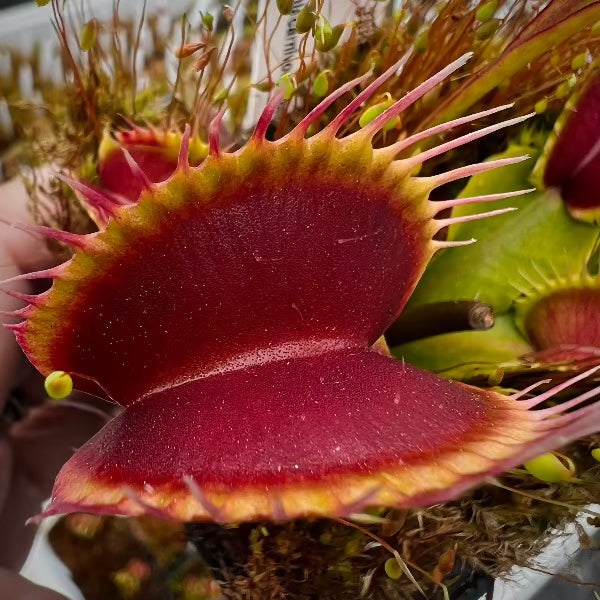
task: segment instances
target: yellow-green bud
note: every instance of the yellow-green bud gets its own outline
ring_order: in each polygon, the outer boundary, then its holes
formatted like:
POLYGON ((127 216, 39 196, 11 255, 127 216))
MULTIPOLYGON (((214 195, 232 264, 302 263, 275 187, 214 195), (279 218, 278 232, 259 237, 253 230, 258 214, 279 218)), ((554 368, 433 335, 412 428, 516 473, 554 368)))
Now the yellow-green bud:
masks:
POLYGON ((593 457, 596 461, 600 462, 600 448, 596 448, 591 451, 592 458, 593 457))
POLYGON ((481 22, 485 22, 490 20, 494 15, 498 7, 498 0, 490 0, 477 9, 476 14, 476 19, 481 22))
POLYGON ((320 535, 319 539, 320 543, 324 544, 325 545, 330 545, 333 540, 333 536, 331 532, 325 532, 320 535))
POLYGON ((403 573, 402 569, 398 562, 395 558, 389 558, 385 563, 385 571, 388 577, 395 580, 401 577, 403 573))
MULTIPOLYGON (((393 105, 394 101, 389 93, 386 93, 387 100, 367 108, 362 114, 359 120, 360 127, 362 128, 369 124, 382 114, 393 105)), ((383 127, 383 131, 388 131, 396 127, 399 122, 399 118, 397 115, 383 127)))
POLYGON ((416 35, 417 32, 419 28, 420 24, 419 20, 415 17, 414 16, 410 18, 406 24, 406 31, 408 35, 412 36, 416 35))
POLYGON ((329 87, 328 74, 332 71, 328 69, 318 74, 314 81, 313 88, 313 92, 315 96, 320 97, 324 97, 328 93, 329 87))
POLYGON ((426 52, 428 45, 428 31, 424 31, 415 39, 414 46, 415 51, 420 52, 426 52))
POLYGON ((121 570, 112 575, 112 581, 118 589, 120 598, 132 598, 138 595, 141 588, 141 580, 125 570, 121 570))
POLYGON ((253 87, 259 91, 266 93, 272 90, 274 86, 272 83, 267 80, 266 81, 259 83, 253 85, 253 87))
POLYGON ((202 21, 204 25, 209 32, 213 32, 214 21, 214 17, 209 13, 204 13, 202 16, 202 21))
POLYGON ((372 106, 366 109, 362 114, 359 119, 359 124, 361 128, 364 127, 370 123, 383 113, 389 106, 388 102, 385 102, 372 106))
POLYGON ((326 38, 328 39, 332 32, 331 26, 329 22, 326 18, 321 15, 316 22, 314 34, 316 41, 325 44, 326 38))
POLYGON ((476 31, 475 34, 476 39, 481 40, 489 39, 491 37, 495 34, 499 27, 501 22, 500 19, 490 19, 479 26, 476 31))
POLYGON ((293 0, 277 0, 276 4, 279 11, 281 15, 287 15, 291 14, 293 6, 293 0))
POLYGON ((284 99, 288 101, 296 90, 296 85, 294 77, 292 73, 287 73, 282 76, 278 86, 284 90, 284 99))
POLYGON ((87 52, 91 50, 94 46, 96 42, 97 37, 98 23, 96 19, 92 18, 83 26, 80 42, 80 47, 83 52, 87 52))
POLYGON ((535 104, 534 109, 537 114, 541 114, 545 112, 547 110, 548 104, 548 100, 545 98, 540 100, 535 104))
POLYGON ((223 88, 214 94, 213 99, 213 103, 217 104, 221 104, 228 96, 228 92, 227 88, 223 88))
POLYGON ((364 543, 359 539, 355 538, 348 541, 345 546, 344 551, 345 556, 350 557, 354 557, 359 556, 362 552, 364 548, 364 543))
POLYGON ((553 483, 567 481, 573 478, 574 473, 568 468, 563 463, 554 453, 546 453, 523 464, 525 468, 531 475, 544 482, 553 483))
POLYGON ((557 86, 555 94, 557 98, 561 99, 565 97, 569 94, 570 88, 569 83, 566 81, 557 86))
POLYGON ((500 384, 504 378, 504 372, 502 368, 494 368, 489 372, 487 374, 487 382, 488 386, 492 387, 496 386, 500 384))
POLYGON ((332 49, 336 46, 344 30, 345 26, 344 24, 333 27, 328 34, 326 33, 321 37, 318 31, 318 26, 317 26, 315 35, 316 39, 316 44, 317 50, 323 52, 327 52, 332 49))
POLYGON ((73 381, 70 375, 63 371, 54 371, 47 376, 44 383, 45 390, 49 397, 53 399, 63 399, 70 395, 73 389, 73 381))
POLYGON ((296 31, 301 34, 306 33, 312 29, 315 23, 316 17, 316 3, 313 1, 311 1, 298 13, 296 21, 296 31))
POLYGON ((36 0, 36 4, 41 7, 42 6, 46 6, 50 1, 51 0, 36 0))
POLYGON ((571 64, 571 69, 575 71, 585 67, 588 61, 589 54, 587 51, 577 55, 572 59, 571 64))

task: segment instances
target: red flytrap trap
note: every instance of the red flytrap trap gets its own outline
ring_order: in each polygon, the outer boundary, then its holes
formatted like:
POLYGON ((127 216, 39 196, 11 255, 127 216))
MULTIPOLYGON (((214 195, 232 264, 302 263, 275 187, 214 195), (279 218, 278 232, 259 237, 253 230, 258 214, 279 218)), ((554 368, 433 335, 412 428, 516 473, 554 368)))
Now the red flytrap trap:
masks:
POLYGON ((387 123, 469 61, 468 53, 414 89, 360 131, 338 138, 340 129, 401 66, 397 62, 356 96, 325 128, 307 139, 308 129, 332 104, 370 77, 370 72, 339 87, 283 138, 270 142, 265 135, 284 94, 275 92, 248 142, 236 152, 223 151, 219 141, 220 112, 209 129, 209 156, 196 167, 189 164, 190 128, 183 137, 176 170, 165 180, 156 184, 124 149, 124 158, 143 191, 138 201, 127 201, 83 183, 65 179, 88 206, 102 230, 81 236, 36 226, 35 231, 74 247, 73 258, 58 267, 25 275, 21 279, 54 278, 52 288, 37 296, 16 295, 30 304, 17 312, 25 321, 10 326, 30 360, 44 375, 60 369, 72 375, 77 388, 110 399, 125 409, 73 455, 58 476, 47 515, 81 512, 120 515, 148 514, 181 521, 241 522, 264 519, 280 521, 302 517, 345 517, 368 506, 419 507, 454 499, 466 490, 533 457, 600 429, 600 404, 586 402, 600 392, 599 387, 558 406, 538 410, 538 406, 595 368, 529 400, 520 399, 536 386, 508 396, 440 378, 390 358, 380 338, 402 310, 433 255, 439 249, 476 242, 434 240, 437 231, 457 222, 494 216, 512 209, 453 218, 435 218, 441 211, 461 204, 487 202, 522 194, 530 190, 431 202, 431 190, 453 181, 524 160, 527 156, 477 163, 425 178, 416 174, 423 161, 525 119, 528 115, 495 124, 403 159, 396 156, 425 139, 504 109, 494 108, 436 126, 376 150, 371 140, 387 123))

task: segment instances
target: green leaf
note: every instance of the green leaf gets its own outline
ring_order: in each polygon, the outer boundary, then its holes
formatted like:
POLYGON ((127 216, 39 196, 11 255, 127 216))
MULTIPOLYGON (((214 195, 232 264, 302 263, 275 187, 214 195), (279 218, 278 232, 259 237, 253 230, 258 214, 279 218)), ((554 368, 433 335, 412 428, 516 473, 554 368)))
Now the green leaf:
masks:
POLYGON ((477 372, 492 375, 496 372, 498 363, 508 362, 532 351, 531 347, 517 330, 513 323, 512 317, 505 315, 497 318, 494 327, 488 330, 455 332, 434 336, 411 342, 392 348, 392 354, 399 359, 403 359, 408 363, 429 371, 440 372, 451 369, 458 370, 451 375, 456 379, 465 379, 477 372))
MULTIPOLYGON (((535 265, 545 268, 551 267, 560 274, 579 273, 594 250, 599 230, 592 226, 575 221, 569 216, 560 196, 553 189, 490 203, 480 203, 460 207, 453 212, 453 216, 464 216, 515 205, 519 210, 497 217, 451 226, 448 236, 449 240, 478 239, 473 245, 442 251, 430 264, 410 300, 409 307, 429 303, 453 300, 477 300, 491 304, 497 314, 506 313, 520 293, 519 288, 526 287, 524 276, 535 271, 535 265)), ((533 159, 472 177, 459 197, 468 197, 527 189, 533 159)), ((531 148, 513 145, 504 153, 491 157, 492 159, 512 157, 533 152, 531 148)))

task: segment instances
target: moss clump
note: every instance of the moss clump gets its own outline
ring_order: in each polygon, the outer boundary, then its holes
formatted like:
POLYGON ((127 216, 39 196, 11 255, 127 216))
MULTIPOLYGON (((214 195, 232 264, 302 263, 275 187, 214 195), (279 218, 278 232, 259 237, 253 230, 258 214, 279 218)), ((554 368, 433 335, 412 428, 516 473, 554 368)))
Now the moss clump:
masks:
MULTIPOLYGON (((406 576, 392 580, 386 573, 385 564, 391 556, 389 552, 367 535, 336 521, 314 520, 283 524, 261 523, 229 528, 200 525, 189 525, 188 534, 219 580, 224 597, 233 600, 293 599, 298 600, 355 600, 362 597, 390 600, 417 598, 417 589, 406 576)), ((383 539, 400 553, 417 581, 431 598, 442 597, 442 591, 429 575, 456 550, 456 560, 442 580, 454 598, 468 587, 485 584, 485 578, 506 577, 513 566, 535 566, 535 559, 557 532, 575 519, 576 512, 563 507, 537 500, 488 484, 455 502, 420 510, 380 511, 371 514, 383 518, 381 523, 361 526, 372 534, 383 539)), ((567 451, 578 466, 581 483, 546 484, 521 471, 505 475, 500 482, 522 492, 550 500, 564 502, 576 507, 592 503, 597 496, 600 483, 600 466, 589 453, 590 446, 600 442, 600 436, 572 445, 567 451)))

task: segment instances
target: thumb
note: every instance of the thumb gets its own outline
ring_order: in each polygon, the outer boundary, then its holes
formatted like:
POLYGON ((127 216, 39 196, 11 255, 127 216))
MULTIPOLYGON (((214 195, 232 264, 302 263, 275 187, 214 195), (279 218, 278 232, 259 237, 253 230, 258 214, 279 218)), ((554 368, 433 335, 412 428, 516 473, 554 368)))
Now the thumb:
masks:
POLYGON ((46 588, 41 587, 32 583, 19 575, 0 568, 0 590, 2 590, 2 597, 11 600, 67 600, 64 596, 46 588))

